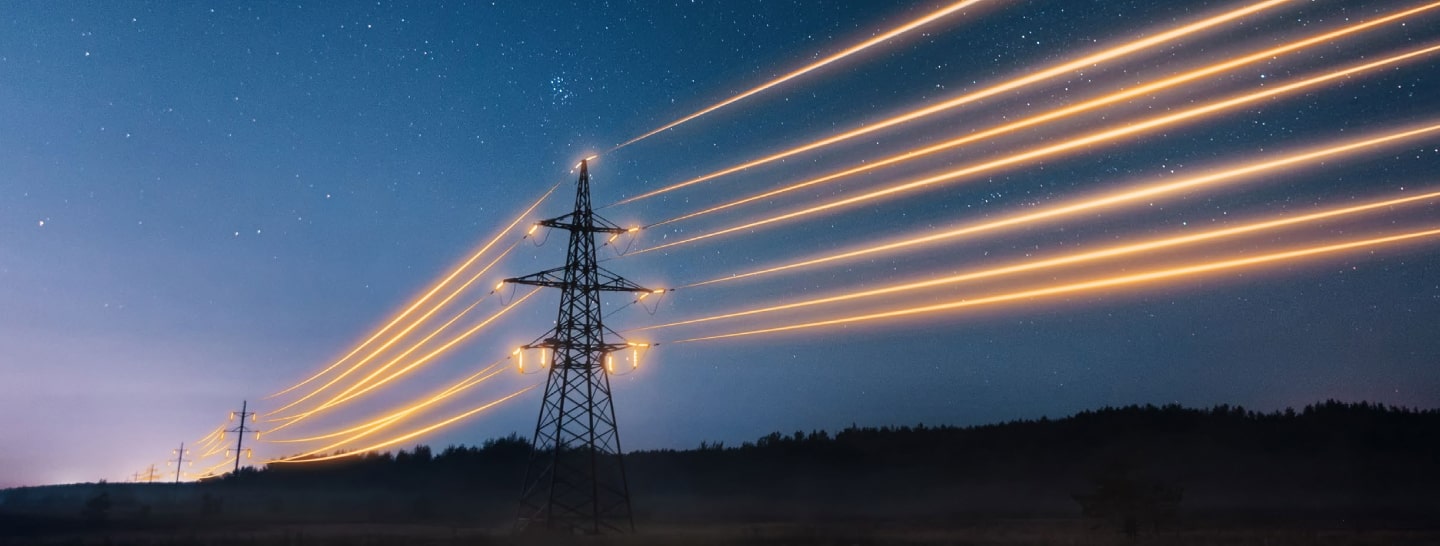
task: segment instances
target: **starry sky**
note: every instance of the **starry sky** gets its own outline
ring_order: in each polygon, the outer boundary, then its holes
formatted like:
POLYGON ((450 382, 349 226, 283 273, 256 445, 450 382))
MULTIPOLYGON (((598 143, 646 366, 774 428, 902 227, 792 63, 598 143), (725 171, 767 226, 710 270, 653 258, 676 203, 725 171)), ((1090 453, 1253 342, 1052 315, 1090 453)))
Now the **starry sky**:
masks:
MULTIPOLYGON (((611 2, 9 2, 0 18, 0 486, 122 479, 218 426, 246 399, 268 412, 282 399, 260 399, 307 377, 346 351, 499 230, 554 183, 566 181, 531 220, 569 212, 575 162, 945 4, 933 1, 708 0, 611 2)), ((625 449, 686 448, 705 440, 735 444, 773 431, 899 424, 981 424, 1132 403, 1233 404, 1267 411, 1332 398, 1435 408, 1440 398, 1440 244, 1434 240, 1102 293, 1077 294, 944 314, 721 341, 666 344, 675 339, 891 308, 1304 244, 1437 226, 1434 200, 1376 214, 1079 269, 754 319, 627 333, 633 339, 658 342, 636 372, 613 378, 625 449)), ((1440 13, 1427 14, 1006 137, 701 218, 655 227, 599 251, 606 267, 645 286, 671 287, 1171 178, 1440 119, 1440 55, 1430 55, 1154 132, 984 174, 921 192, 655 252, 621 254, 960 166, 1438 42, 1440 13)), ((606 204, 1034 71, 1248 2, 994 0, 600 158, 591 167, 595 203, 606 204)), ((651 308, 608 297, 609 325, 624 330, 1169 234, 1440 188, 1440 135, 1433 134, 1232 185, 898 254, 669 294, 651 308)), ((1295 1, 1208 31, 883 132, 638 202, 599 210, 620 226, 646 225, 734 199, 1414 5, 1416 1, 1295 1)), ((466 376, 549 329, 558 295, 541 292, 505 320, 402 381, 307 425, 313 433, 352 423, 466 376)), ((441 446, 532 430, 539 397, 535 391, 418 441, 441 446)), ((563 263, 563 234, 524 241, 487 279, 526 274, 563 263)), ((505 374, 413 423, 417 427, 541 381, 542 375, 505 374)), ((486 314, 518 295, 506 288, 480 304, 486 314)), ((293 449, 261 443, 257 457, 281 456, 293 449)))

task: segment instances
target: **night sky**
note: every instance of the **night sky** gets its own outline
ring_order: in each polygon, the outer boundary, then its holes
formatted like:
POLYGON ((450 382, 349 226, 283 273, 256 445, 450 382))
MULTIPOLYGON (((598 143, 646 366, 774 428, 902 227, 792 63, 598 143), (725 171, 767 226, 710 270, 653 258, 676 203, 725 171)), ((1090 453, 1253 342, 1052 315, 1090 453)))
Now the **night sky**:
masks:
MULTIPOLYGON (((269 412, 288 399, 262 400, 340 357, 557 183, 566 183, 499 246, 515 242, 533 220, 569 212, 575 162, 946 4, 929 1, 702 0, 681 2, 289 2, 283 3, 7 2, 0 10, 0 486, 126 478, 220 425, 245 399, 269 412)), ((1440 199, 1388 210, 1077 267, 702 325, 626 332, 630 339, 656 342, 636 372, 613 378, 625 449, 686 448, 705 440, 738 444, 769 432, 899 424, 982 424, 1133 403, 1232 404, 1268 411, 1332 398, 1435 408, 1440 397, 1440 238, 1125 288, 796 332, 679 344, 679 339, 901 308, 1190 263, 1440 227, 1440 199)), ((900 195, 659 251, 624 255, 603 247, 604 266, 645 286, 673 287, 994 218, 1440 121, 1440 53, 1433 53, 1196 120, 900 195)), ((994 0, 594 160, 591 169, 595 203, 604 205, 1020 76, 1251 2, 994 0)), ((1440 131, 1213 187, 916 249, 667 294, 648 310, 626 294, 608 295, 609 325, 624 330, 1440 189, 1440 131)), ((623 226, 645 225, 1412 6, 1416 1, 1293 1, 1185 38, 848 142, 598 213, 623 226)), ((633 251, 767 217, 1440 43, 1440 8, 1387 25, 1080 115, 914 161, 643 232, 612 245, 633 251)), ((544 291, 463 345, 383 390, 284 431, 316 434, 355 424, 473 373, 550 328, 559 295, 544 291)), ((398 447, 470 443, 534 428, 538 390, 398 447)), ((497 280, 563 264, 564 233, 525 241, 437 321, 485 296, 497 280)), ((420 427, 544 380, 512 369, 391 432, 420 427)), ((524 293, 507 288, 479 303, 470 324, 524 293)), ((258 443, 255 464, 300 448, 258 443)))

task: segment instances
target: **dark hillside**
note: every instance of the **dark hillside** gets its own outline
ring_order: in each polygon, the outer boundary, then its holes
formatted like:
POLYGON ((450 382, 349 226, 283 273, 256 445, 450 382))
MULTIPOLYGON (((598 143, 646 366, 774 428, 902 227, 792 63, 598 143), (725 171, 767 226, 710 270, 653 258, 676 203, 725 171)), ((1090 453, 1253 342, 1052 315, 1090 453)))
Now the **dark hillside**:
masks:
MULTIPOLYGON (((703 444, 696 449, 632 452, 626 457, 637 524, 651 526, 848 521, 954 522, 1005 519, 1084 519, 1093 525, 1158 529, 1211 524, 1275 524, 1306 522, 1346 528, 1425 529, 1440 518, 1440 411, 1329 402, 1294 411, 1258 413, 1226 405, 1202 411, 1175 406, 1106 408, 1055 420, 1043 419, 973 427, 909 426, 770 434, 739 446, 703 444)), ((312 464, 274 465, 206 484, 93 484, 12 489, 0 493, 0 508, 10 533, 43 533, 80 524, 114 528, 180 525, 303 524, 347 522, 440 524, 500 528, 509 522, 530 445, 515 435, 471 447, 452 446, 437 452, 427 447, 312 464)))

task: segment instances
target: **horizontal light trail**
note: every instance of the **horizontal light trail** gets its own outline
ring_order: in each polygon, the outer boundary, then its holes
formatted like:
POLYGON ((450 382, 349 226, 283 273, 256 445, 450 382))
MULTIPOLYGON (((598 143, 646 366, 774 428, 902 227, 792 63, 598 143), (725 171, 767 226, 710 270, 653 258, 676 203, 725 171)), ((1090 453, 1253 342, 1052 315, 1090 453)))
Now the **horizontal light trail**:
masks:
POLYGON ((1383 145, 1402 142, 1440 131, 1440 120, 1429 120, 1429 125, 1384 134, 1374 137, 1357 139, 1306 152, 1293 153, 1216 172, 1187 178, 1172 182, 1139 186, 1037 211, 1013 215, 996 220, 955 228, 928 235, 910 238, 820 257, 684 285, 677 288, 690 288, 754 277, 881 253, 896 251, 920 245, 955 239, 967 236, 1090 212, 1226 182, 1308 162, 1337 156, 1383 145))
POLYGON ((357 346, 350 352, 319 372, 296 384, 266 397, 268 399, 286 394, 323 376, 338 367, 384 334, 417 309, 484 254, 505 235, 545 201, 564 182, 559 182, 554 185, 483 246, 469 257, 397 316, 357 346))
POLYGON ((1060 153, 1100 144, 1232 109, 1272 97, 1316 86, 1362 72, 1420 57, 1440 50, 1440 45, 1432 45, 1382 59, 1328 72, 1302 80, 1214 102, 1172 114, 1160 116, 1078 137, 1055 144, 1012 154, 996 159, 854 196, 672 242, 631 252, 628 256, 669 248, 739 231, 747 230, 898 194, 906 193, 963 177, 1053 156, 1060 153))
POLYGON ((835 62, 897 37, 983 1, 984 0, 963 0, 941 8, 921 17, 850 47, 769 81, 722 101, 627 141, 606 152, 610 153, 690 121, 835 62))
POLYGON ((830 182, 890 165, 920 158, 1041 124, 1074 116, 1094 109, 1150 94, 1260 61, 1264 61, 1314 45, 1321 44, 1440 7, 1440 2, 1434 2, 1376 19, 1351 25, 1250 54, 1195 69, 1144 85, 1107 94, 1094 99, 932 145, 861 164, 851 168, 796 183, 645 226, 646 229, 690 219, 798 190, 830 182))
POLYGON ((851 139, 938 113, 1078 70, 1084 69, 1115 59, 1280 5, 1292 0, 1268 0, 1223 13, 1149 37, 1138 40, 1067 62, 980 90, 953 98, 940 103, 881 120, 858 128, 769 155, 728 168, 618 201, 613 205, 620 205, 642 200, 750 168, 851 139))
POLYGON ((219 425, 204 437, 191 443, 201 450, 205 449, 217 442, 218 442, 223 434, 224 425, 219 425))
POLYGON ((208 475, 213 475, 215 470, 229 464, 233 464, 239 455, 238 454, 234 457, 230 457, 211 467, 201 471, 197 474, 202 478, 208 475))
MULTIPOLYGON (((513 243, 434 306, 404 329, 360 361, 354 364, 348 369, 308 394, 268 413, 264 417, 269 417, 295 406, 327 389, 354 372, 397 342, 427 320, 451 301, 471 286, 513 251, 528 235, 513 243)), ((403 354, 409 354, 437 333, 442 331, 457 319, 476 306, 477 302, 463 311, 429 336, 414 345, 403 354)), ((368 376, 357 385, 369 380, 368 376)))
MULTIPOLYGON (((415 329, 428 320, 476 282, 513 251, 524 238, 513 243, 449 294, 397 334, 346 370, 306 395, 295 400, 262 416, 268 418, 291 408, 319 394, 355 372, 398 342, 415 329)), ((368 381, 380 372, 389 367, 397 360, 408 354, 449 326, 477 305, 477 301, 420 341, 415 343, 399 357, 396 357, 379 370, 351 386, 351 389, 368 381)))
POLYGON ((320 457, 306 458, 331 448, 326 448, 287 458, 271 461, 275 463, 305 463, 318 462, 352 456, 368 452, 400 443, 449 425, 500 404, 516 397, 535 388, 534 386, 528 386, 506 396, 440 422, 409 433, 362 448, 343 453, 320 457))
POLYGON ((317 411, 329 408, 364 394, 387 383, 440 356, 457 344, 469 338, 489 324, 498 319, 537 293, 541 290, 537 287, 505 307, 500 311, 450 341, 383 379, 355 392, 341 393, 341 397, 334 401, 321 406, 317 411))
MULTIPOLYGON (((405 350, 392 358, 386 363, 366 377, 358 381, 345 390, 333 396, 319 405, 316 409, 322 409, 328 403, 340 399, 371 380, 422 347, 432 339, 444 332, 452 325, 457 322, 482 303, 486 301, 493 291, 472 303, 460 312, 419 340, 412 344, 405 350)), ((302 416, 304 412, 287 417, 279 417, 269 420, 269 422, 281 421, 302 416)))
POLYGON ((851 292, 832 296, 640 328, 631 331, 652 330, 721 320, 905 292, 1069 265, 1186 245, 1345 216, 1380 210, 1440 198, 1440 190, 1427 193, 1326 210, 1318 212, 1184 235, 1153 239, 1137 243, 1117 245, 1094 251, 1074 253, 1056 258, 1038 260, 915 282, 905 283, 883 288, 851 292))
POLYGON ((196 445, 193 451, 201 454, 201 459, 208 455, 210 450, 221 443, 217 436, 208 443, 196 445))
POLYGON ((276 440, 272 439, 266 440, 275 443, 301 443, 327 439, 354 433, 366 429, 380 427, 397 421, 408 415, 447 399, 469 388, 479 384, 504 371, 500 365, 509 358, 502 358, 470 376, 426 399, 409 405, 388 415, 348 429, 321 435, 294 439, 276 440))
POLYGON ((218 437, 221 433, 225 425, 218 426, 205 436, 195 442, 195 443, 199 443, 204 442, 213 438, 218 437))
POLYGON ((1182 267, 1178 267, 1019 291, 973 299, 964 299, 943 303, 854 316, 724 334, 684 339, 671 343, 682 343, 724 339, 850 324, 948 311, 1066 294, 1083 293, 1133 285, 1151 283, 1162 280, 1182 278, 1264 264, 1281 263, 1351 250, 1384 246, 1426 238, 1440 236, 1440 228, 1436 228, 1367 239, 1357 240, 1235 259, 1209 262, 1182 267))
POLYGON ((522 304, 531 297, 540 291, 541 287, 537 287, 523 296, 517 299, 493 315, 466 331, 456 336, 447 342, 382 380, 368 385, 358 391, 343 393, 315 409, 292 416, 279 418, 288 422, 270 428, 270 432, 278 431, 301 421, 305 418, 355 398, 383 385, 440 356, 458 344, 468 339, 483 328, 503 316, 509 311, 522 304))
POLYGON ((228 445, 224 443, 217 443, 217 444, 201 455, 200 458, 205 458, 215 454, 223 452, 228 449, 228 445))

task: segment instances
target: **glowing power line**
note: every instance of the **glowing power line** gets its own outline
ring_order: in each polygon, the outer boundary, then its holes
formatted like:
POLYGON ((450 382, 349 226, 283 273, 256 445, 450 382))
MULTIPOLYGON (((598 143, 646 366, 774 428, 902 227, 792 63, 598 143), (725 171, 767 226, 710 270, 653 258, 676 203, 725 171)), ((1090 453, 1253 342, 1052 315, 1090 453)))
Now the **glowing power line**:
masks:
POLYGON ((513 302, 490 317, 466 331, 456 336, 447 342, 382 380, 371 384, 357 391, 340 394, 315 409, 292 416, 279 418, 289 421, 272 428, 271 432, 277 431, 299 422, 305 418, 355 398, 383 385, 396 378, 434 359, 473 335, 514 308, 520 305, 538 292, 540 288, 536 288, 513 302))
POLYGON ((1431 119, 1426 126, 1389 133, 1374 137, 1357 139, 1311 151, 1295 153, 1219 171, 1187 178, 1172 182, 1139 186, 1032 212, 1018 214, 982 223, 958 227, 922 236, 903 239, 790 263, 684 285, 679 288, 690 288, 744 279, 881 253, 896 251, 925 244, 934 243, 1001 229, 1026 225, 1047 220, 1051 220, 1199 188, 1263 173, 1309 161, 1327 158, 1359 150, 1427 135, 1440 130, 1440 124, 1431 119))
POLYGON ((1109 49, 977 91, 959 96, 940 103, 888 118, 858 128, 731 167, 622 200, 614 204, 625 204, 645 199, 756 166, 775 161, 918 119, 1068 73, 1122 57, 1141 50, 1179 38, 1291 1, 1287 0, 1268 0, 1208 18, 1152 36, 1109 49))
MULTIPOLYGON (((378 369, 322 403, 315 410, 323 409, 331 402, 342 399, 348 394, 368 383, 377 376, 390 368, 403 359, 421 348, 432 339, 442 333, 486 300, 490 294, 480 298, 418 341, 410 345, 410 347, 392 358, 378 369)), ((290 417, 279 417, 270 421, 279 421, 302 416, 304 412, 290 417)))
POLYGON ((480 257, 551 195, 562 183, 556 183, 488 242, 475 252, 423 295, 397 316, 350 352, 319 372, 298 383, 267 397, 272 398, 288 393, 323 376, 343 363, 373 342, 422 305, 480 257))
POLYGON ((224 424, 218 426, 203 438, 191 443, 199 450, 204 450, 218 442, 223 438, 224 424))
POLYGON ((1362 240, 1358 240, 1235 259, 1211 262, 1081 282, 1043 287, 972 299, 965 299, 936 304, 861 315, 724 334, 683 339, 672 343, 681 343, 725 339, 857 323, 946 311, 1064 294, 1081 293, 1131 285, 1150 283, 1161 280, 1186 277, 1268 263, 1284 262, 1350 250, 1388 245, 1429 237, 1440 236, 1440 229, 1430 229, 1362 240))
POLYGON ((741 317, 904 292, 1068 265, 1214 240, 1343 216, 1369 212, 1421 201, 1440 198, 1440 191, 1422 194, 1333 209, 1286 218, 1282 218, 1179 236, 1153 239, 1148 241, 1114 246, 1094 251, 1075 253, 1050 259, 1038 260, 961 274, 814 299, 634 329, 640 331, 687 325, 741 317))
POLYGON ((344 453, 321 457, 303 458, 316 454, 312 452, 288 458, 271 461, 277 463, 305 463, 318 462, 352 456, 397 444, 446 426, 514 398, 536 387, 529 386, 499 399, 475 408, 440 422, 375 444, 344 453))
POLYGON ((214 471, 219 468, 228 464, 235 462, 238 455, 235 457, 229 457, 213 466, 199 472, 198 475, 202 478, 207 477, 207 475, 214 475, 214 471))
POLYGON ((1071 117, 1094 109, 1150 94, 1260 61, 1268 61, 1279 55, 1289 53, 1312 45, 1321 44, 1387 23, 1396 21, 1440 6, 1440 2, 1435 2, 1376 19, 1343 27, 1254 53, 1197 68, 1143 85, 1106 94, 1084 102, 1061 108, 1020 120, 876 160, 869 160, 851 168, 813 178, 651 224, 647 228, 659 226, 690 219, 742 205, 771 198, 801 189, 831 182, 891 165, 924 157, 1045 123, 1071 117))
MULTIPOLYGON (((511 253, 523 239, 516 241, 427 311, 364 358, 354 364, 346 370, 304 396, 267 413, 267 417, 280 413, 317 395, 355 372, 398 342, 460 295, 511 253)), ((397 360, 415 350, 421 345, 448 327, 480 303, 476 302, 454 317, 433 332, 378 370, 351 387, 351 389, 368 381, 380 372, 389 367, 397 360)))
POLYGON ((1071 139, 1057 144, 1016 153, 982 163, 811 207, 632 252, 631 255, 663 249, 831 210, 846 206, 912 191, 987 171, 1039 159, 1088 146, 1095 145, 1230 109, 1282 94, 1296 91, 1365 71, 1411 59, 1440 50, 1440 45, 1432 45, 1387 58, 1325 73, 1299 81, 1211 103, 1172 114, 1160 116, 1071 139))
POLYGON ((979 3, 984 0, 962 0, 869 39, 736 95, 620 144, 608 151, 608 153, 630 145, 729 105, 857 53, 894 38, 968 7, 979 3))
MULTIPOLYGON (((506 358, 492 363, 476 373, 419 402, 413 403, 383 417, 347 429, 320 435, 302 438, 268 441, 276 443, 302 443, 342 436, 366 429, 364 435, 377 432, 411 414, 452 397, 471 387, 480 384, 504 371, 500 366, 506 358)), ((340 443, 320 450, 336 447, 365 436, 362 435, 349 438, 340 443)))

